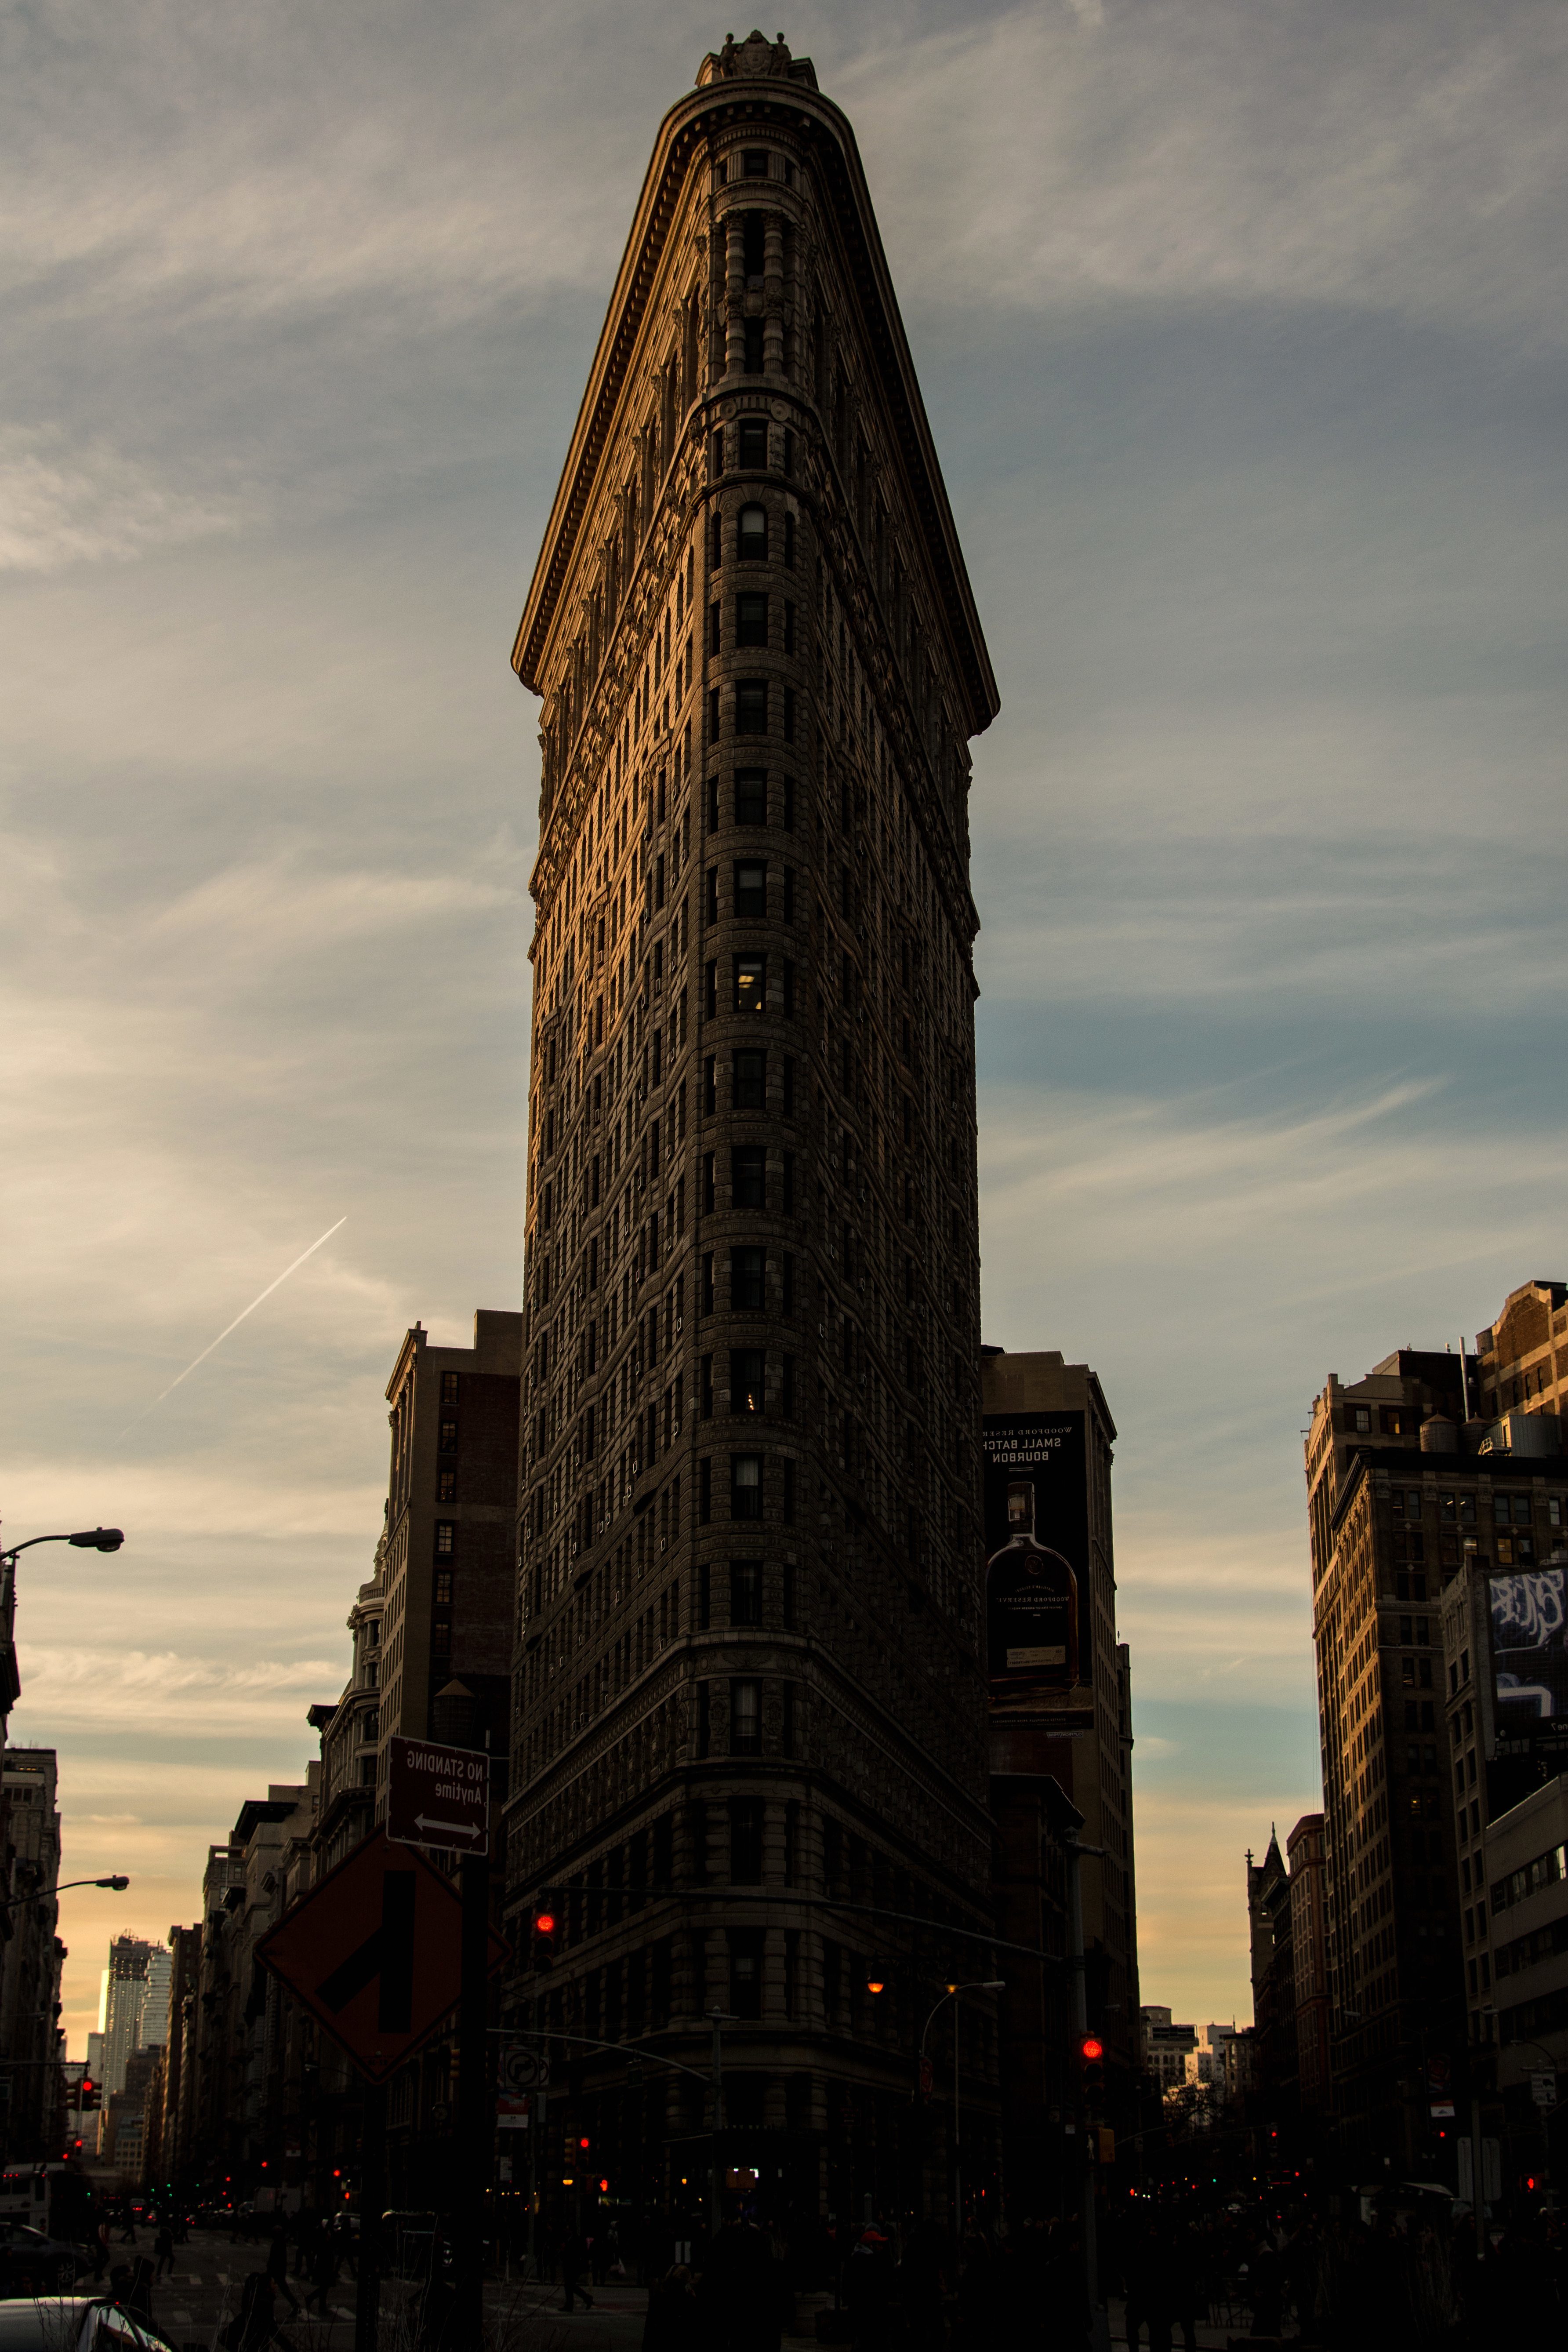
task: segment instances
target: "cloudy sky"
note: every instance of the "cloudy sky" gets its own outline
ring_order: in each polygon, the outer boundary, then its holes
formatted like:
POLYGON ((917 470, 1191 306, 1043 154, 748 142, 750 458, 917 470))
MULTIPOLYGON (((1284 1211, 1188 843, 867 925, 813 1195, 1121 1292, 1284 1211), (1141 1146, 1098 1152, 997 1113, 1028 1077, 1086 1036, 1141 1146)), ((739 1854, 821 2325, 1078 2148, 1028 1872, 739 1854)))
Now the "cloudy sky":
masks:
MULTIPOLYGON (((798 5, 783 29, 855 121, 1001 686, 1002 718, 975 749, 987 1337, 1093 1362, 1116 1413, 1120 1602, 1135 1672, 1143 1995, 1206 2019, 1248 2015, 1242 1856, 1317 1798, 1299 1431, 1324 1374, 1476 1330, 1519 1280, 1563 1272, 1564 337, 1564 12, 1531 0, 1044 0, 1024 6, 798 5)), ((659 113, 731 24, 693 6, 568 0, 8 0, 0 8, 0 849, 5 1527, 8 1539, 102 1518, 130 1531, 119 1559, 41 1549, 22 1564, 20 1738, 60 1748, 69 1874, 130 1869, 131 1894, 66 1898, 73 2048, 91 2020, 108 1934, 195 1916, 202 1862, 246 1795, 303 1775, 308 1704, 340 1687, 346 1607, 371 1559, 384 1489, 384 1380, 409 1322, 461 1339, 475 1307, 517 1298, 535 710, 507 667, 516 619, 659 113), (340 1217, 343 1229, 172 1397, 143 1411, 240 1307, 340 1217)))

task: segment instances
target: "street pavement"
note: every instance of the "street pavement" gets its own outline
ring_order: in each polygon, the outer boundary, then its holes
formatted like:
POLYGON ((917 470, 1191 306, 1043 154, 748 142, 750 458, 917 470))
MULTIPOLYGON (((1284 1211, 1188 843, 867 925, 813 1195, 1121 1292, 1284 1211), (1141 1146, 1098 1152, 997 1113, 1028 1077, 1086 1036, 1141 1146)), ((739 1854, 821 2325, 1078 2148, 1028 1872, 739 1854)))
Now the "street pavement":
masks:
MULTIPOLYGON (((562 2313, 560 2285, 504 2278, 485 2281, 486 2311, 498 2347, 525 2338, 531 2352, 622 2352, 641 2344, 647 2300, 645 2290, 618 2282, 595 2290, 592 2312, 562 2313)), ((156 2324, 178 2345, 200 2345, 218 2352, 221 2331, 238 2311, 246 2278, 266 2267, 267 2243, 193 2229, 185 2243, 175 2247, 172 2273, 157 2282, 152 2306, 156 2324)), ((279 2334, 298 2352, 349 2352, 353 2341, 355 2281, 346 2268, 329 2294, 327 2316, 302 2309, 309 2282, 289 2278, 302 2308, 292 2314, 283 2294, 276 2297, 275 2309, 279 2334)), ((384 2278, 382 2286, 382 2340, 388 2352, 402 2352, 413 2335, 403 2315, 417 2292, 413 2282, 384 2278)), ((136 2249, 115 2240, 111 2255, 115 2263, 152 2253, 152 2231, 142 2230, 136 2249)))
MULTIPOLYGON (((505 2276, 486 2280, 485 2309, 497 2352, 635 2352, 642 2343, 647 2300, 646 2290, 617 2280, 593 2289, 593 2309, 564 2313, 559 2283, 524 2282, 505 2276)), ((173 2274, 157 2282, 152 2308, 157 2325, 179 2346, 199 2346, 219 2352, 221 2331, 238 2310, 246 2277, 266 2266, 266 2243, 193 2230, 185 2244, 175 2247, 173 2274)), ((328 2316, 291 2312, 281 2294, 275 2303, 279 2331, 294 2352, 352 2352, 355 2281, 345 2270, 329 2294, 328 2316)), ((386 2352, 408 2352, 413 2332, 403 2316, 416 2292, 412 2282, 387 2279, 382 2286, 382 2343, 386 2352)), ((829 2297, 800 2296, 796 2324, 785 2341, 796 2347, 813 2341, 815 2311, 829 2297)), ((1244 2326, 1203 2326, 1197 2329, 1198 2352, 1219 2352, 1244 2326)), ((1121 2303, 1113 2299, 1107 2316, 1109 2342, 1117 2351, 1127 2343, 1121 2303)), ((116 2238, 114 2262, 133 2259, 133 2250, 116 2238)), ((143 2230, 135 2253, 151 2254, 152 2232, 143 2230)), ((302 2307, 308 2282, 290 2279, 302 2307)))

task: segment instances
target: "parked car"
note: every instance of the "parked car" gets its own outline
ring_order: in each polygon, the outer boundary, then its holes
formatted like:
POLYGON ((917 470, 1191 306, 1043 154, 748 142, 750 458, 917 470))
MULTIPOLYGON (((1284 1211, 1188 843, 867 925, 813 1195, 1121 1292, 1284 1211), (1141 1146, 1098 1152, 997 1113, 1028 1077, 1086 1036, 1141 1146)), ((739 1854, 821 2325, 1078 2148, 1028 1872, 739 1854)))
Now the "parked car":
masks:
POLYGON ((177 2347, 155 2324, 121 2309, 107 2297, 73 2297, 0 2299, 0 2352, 208 2352, 204 2345, 177 2347))
POLYGON ((93 2260, 89 2250, 70 2241, 53 2238, 28 2224, 0 2221, 0 2295, 7 2298, 36 2292, 57 2294, 69 2289, 93 2260))

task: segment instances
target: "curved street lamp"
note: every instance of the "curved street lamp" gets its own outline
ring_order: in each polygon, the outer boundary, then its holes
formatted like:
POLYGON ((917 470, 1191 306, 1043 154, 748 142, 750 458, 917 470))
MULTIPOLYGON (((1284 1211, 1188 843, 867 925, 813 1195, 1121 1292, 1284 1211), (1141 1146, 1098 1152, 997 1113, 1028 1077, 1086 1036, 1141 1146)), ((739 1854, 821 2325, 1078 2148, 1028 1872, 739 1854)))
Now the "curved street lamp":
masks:
POLYGON ((47 1899, 70 1888, 90 1885, 115 1891, 125 1891, 131 1883, 128 1875, 117 1874, 107 1876, 58 1883, 53 1886, 0 1900, 0 1909, 7 1909, 47 1899))
POLYGON ((94 1529, 37 1537, 0 1551, 0 1566, 12 1566, 21 1551, 41 1543, 64 1542, 77 1549, 91 1549, 106 1553, 117 1551, 123 1545, 125 1538, 121 1529, 99 1528, 94 1529))
POLYGON ((0 1745, 4 1744, 10 1711, 21 1693, 14 1638, 16 1563, 21 1552, 42 1543, 63 1542, 74 1548, 112 1553, 121 1548, 125 1539, 121 1529, 99 1527, 89 1530, 40 1536, 0 1550, 0 1745))
MULTIPOLYGON (((961 2147, 959 2126, 959 2034, 956 2012, 955 2017, 954 2054, 954 2231, 956 2246, 962 2238, 961 2200, 961 2147)), ((949 2000, 956 2001, 964 1994, 970 1991, 1006 1990, 1006 1979, 989 1979, 949 1985, 927 2015, 921 2035, 919 2053, 922 2071, 926 2063, 926 2039, 931 2023, 942 2007, 949 2000)))

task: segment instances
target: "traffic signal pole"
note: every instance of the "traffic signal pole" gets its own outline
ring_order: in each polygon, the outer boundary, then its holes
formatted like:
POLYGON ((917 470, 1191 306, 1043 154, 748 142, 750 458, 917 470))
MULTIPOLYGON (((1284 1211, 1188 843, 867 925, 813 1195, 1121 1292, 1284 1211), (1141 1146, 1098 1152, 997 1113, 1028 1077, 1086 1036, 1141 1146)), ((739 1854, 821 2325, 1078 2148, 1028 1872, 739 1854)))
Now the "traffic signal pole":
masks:
POLYGON ((487 1855, 464 1856, 458 1864, 462 1908, 457 2101, 457 2221, 455 2276, 457 2341, 477 2347, 482 2335, 485 2204, 493 2165, 495 2130, 487 2033, 490 1866, 487 1855))
POLYGON ((354 2352, 378 2352, 380 2301, 382 2216, 385 2202, 385 2126, 386 2092, 384 2083, 364 2080, 361 2157, 361 2227, 356 2274, 354 2352))
MULTIPOLYGON (((1082 1858, 1104 1856, 1104 1848, 1082 1845, 1071 1833, 1063 1843, 1068 1864, 1070 1954, 1075 2038, 1080 2049, 1088 2032, 1086 1979, 1081 1874, 1082 1858)), ((1108 2341, 1107 2324, 1101 2302, 1097 2245, 1097 2217, 1094 2167, 1089 2160, 1089 2130, 1088 2104, 1080 2075, 1080 2119, 1083 2154, 1082 2226, 1085 2280, 1093 2338, 1096 2347, 1108 2341)))

